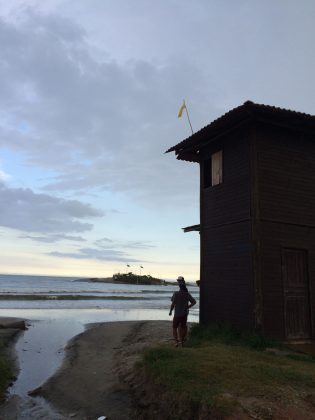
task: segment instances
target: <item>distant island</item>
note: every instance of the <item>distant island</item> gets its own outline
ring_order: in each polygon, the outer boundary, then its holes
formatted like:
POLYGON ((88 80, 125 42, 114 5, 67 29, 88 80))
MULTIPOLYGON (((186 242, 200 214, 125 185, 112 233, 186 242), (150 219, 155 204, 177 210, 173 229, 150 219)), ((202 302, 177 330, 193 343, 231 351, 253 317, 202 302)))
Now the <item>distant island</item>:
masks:
POLYGON ((75 281, 81 281, 86 282, 84 281, 99 283, 110 283, 127 284, 150 285, 171 285, 175 283, 168 282, 162 279, 156 278, 149 275, 137 275, 131 272, 123 274, 124 273, 115 273, 112 277, 106 278, 96 278, 80 279, 75 281))
POLYGON ((113 281, 116 283, 140 284, 145 285, 164 285, 168 284, 165 280, 156 278, 151 276, 152 275, 137 275, 130 272, 125 274, 118 273, 113 275, 113 281))

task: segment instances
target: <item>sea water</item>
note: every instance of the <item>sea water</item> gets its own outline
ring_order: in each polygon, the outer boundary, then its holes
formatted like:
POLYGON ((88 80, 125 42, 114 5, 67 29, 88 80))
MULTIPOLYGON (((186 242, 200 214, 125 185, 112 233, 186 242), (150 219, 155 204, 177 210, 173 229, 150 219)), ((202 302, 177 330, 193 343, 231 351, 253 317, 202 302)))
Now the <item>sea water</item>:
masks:
MULTIPOLYGON (((11 390, 11 395, 17 395, 25 399, 27 405, 27 393, 47 380, 61 365, 64 355, 64 348, 70 339, 84 330, 87 324, 98 322, 123 321, 128 320, 169 320, 170 297, 178 289, 177 284, 171 285, 132 285, 94 282, 90 282, 86 279, 63 277, 37 276, 0 275, 0 316, 11 317, 20 317, 28 320, 29 328, 20 337, 16 345, 20 373, 11 390)), ((192 322, 198 322, 199 311, 198 304, 191 311, 188 319, 192 322)), ((199 302, 199 288, 195 286, 188 287, 190 292, 199 302)))
MULTIPOLYGON (((11 309, 17 310, 38 309, 44 310, 53 309, 78 309, 82 310, 89 309, 123 310, 138 309, 164 310, 169 306, 170 298, 175 290, 177 290, 177 285, 135 285, 93 282, 83 279, 65 277, 31 276, 0 275, 0 309, 10 310, 11 309)), ((198 287, 192 286, 189 290, 193 296, 198 297, 199 291, 198 287)), ((197 308, 192 312, 196 314, 198 309, 197 308)))

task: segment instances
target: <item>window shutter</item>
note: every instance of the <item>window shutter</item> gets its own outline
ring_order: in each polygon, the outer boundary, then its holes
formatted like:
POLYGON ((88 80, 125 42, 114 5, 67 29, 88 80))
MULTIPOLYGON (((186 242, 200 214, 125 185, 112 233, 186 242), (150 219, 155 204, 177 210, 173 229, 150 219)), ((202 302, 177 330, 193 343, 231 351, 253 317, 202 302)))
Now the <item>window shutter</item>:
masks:
POLYGON ((212 178, 212 186, 220 184, 223 182, 223 167, 222 150, 211 155, 212 178))

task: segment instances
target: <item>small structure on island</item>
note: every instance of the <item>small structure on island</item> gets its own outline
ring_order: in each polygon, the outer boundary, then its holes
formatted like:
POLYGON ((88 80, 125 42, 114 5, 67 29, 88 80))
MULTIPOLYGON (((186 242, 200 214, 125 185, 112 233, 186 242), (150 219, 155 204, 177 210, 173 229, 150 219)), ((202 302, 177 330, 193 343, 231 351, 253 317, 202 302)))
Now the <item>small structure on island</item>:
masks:
POLYGON ((189 226, 185 231, 200 230, 200 322, 204 324, 211 322, 225 322, 239 329, 256 330, 268 337, 282 340, 315 339, 315 116, 247 101, 242 105, 230 111, 166 152, 176 152, 177 159, 200 163, 200 225, 189 226))

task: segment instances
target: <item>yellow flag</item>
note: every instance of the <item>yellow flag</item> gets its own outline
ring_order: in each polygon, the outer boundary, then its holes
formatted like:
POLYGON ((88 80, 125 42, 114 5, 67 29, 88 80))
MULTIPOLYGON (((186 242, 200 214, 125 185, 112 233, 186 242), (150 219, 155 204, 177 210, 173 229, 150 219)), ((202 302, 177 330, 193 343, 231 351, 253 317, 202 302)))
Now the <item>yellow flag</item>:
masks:
POLYGON ((178 113, 178 118, 181 118, 183 113, 184 109, 186 109, 186 105, 184 100, 183 103, 178 113))

